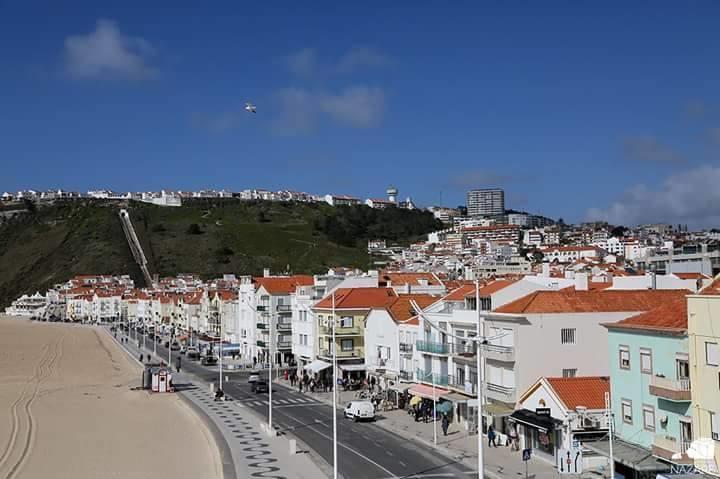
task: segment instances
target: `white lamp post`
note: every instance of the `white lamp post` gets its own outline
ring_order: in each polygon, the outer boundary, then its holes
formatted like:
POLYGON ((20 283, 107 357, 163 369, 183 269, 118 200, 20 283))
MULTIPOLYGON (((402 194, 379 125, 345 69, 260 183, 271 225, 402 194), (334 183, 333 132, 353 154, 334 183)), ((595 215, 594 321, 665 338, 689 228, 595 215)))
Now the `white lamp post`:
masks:
POLYGON ((336 327, 335 295, 333 291, 332 298, 332 343, 333 365, 333 384, 332 388, 333 394, 333 475, 334 479, 337 479, 338 475, 337 442, 337 393, 336 391, 337 387, 337 374, 336 339, 335 331, 336 327))

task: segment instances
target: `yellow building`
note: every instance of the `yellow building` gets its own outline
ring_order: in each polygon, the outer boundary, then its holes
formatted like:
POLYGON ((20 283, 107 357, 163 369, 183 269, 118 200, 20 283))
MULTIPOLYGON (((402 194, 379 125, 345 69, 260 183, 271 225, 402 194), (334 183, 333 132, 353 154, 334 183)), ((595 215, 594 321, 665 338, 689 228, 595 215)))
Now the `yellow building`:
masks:
POLYGON ((328 296, 314 306, 313 310, 318 322, 318 357, 322 360, 331 361, 335 350, 339 369, 347 373, 359 373, 365 371, 365 348, 364 339, 366 318, 372 309, 389 306, 396 300, 397 295, 392 288, 340 288, 333 294, 328 296), (335 343, 332 342, 333 328, 335 326, 335 343))
POLYGON ((711 285, 705 288, 699 293, 688 297, 688 326, 692 407, 692 416, 694 437, 707 444, 714 446, 714 459, 695 459, 695 468, 718 476, 718 464, 720 464, 720 279, 716 279, 711 285))

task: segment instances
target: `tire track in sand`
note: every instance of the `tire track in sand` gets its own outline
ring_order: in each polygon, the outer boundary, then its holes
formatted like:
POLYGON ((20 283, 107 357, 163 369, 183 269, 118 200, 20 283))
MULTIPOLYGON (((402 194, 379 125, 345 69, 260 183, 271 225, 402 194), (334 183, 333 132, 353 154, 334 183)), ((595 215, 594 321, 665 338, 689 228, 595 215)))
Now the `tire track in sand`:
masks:
POLYGON ((18 439, 21 434, 22 418, 27 422, 27 429, 22 431, 25 437, 20 454, 16 461, 9 467, 9 471, 6 477, 10 479, 16 475, 24 464, 31 451, 37 427, 35 418, 32 413, 31 407, 38 395, 41 383, 53 374, 62 355, 63 336, 54 342, 46 346, 44 355, 36 367, 34 375, 26 385, 21 396, 15 403, 13 412, 15 419, 13 423, 13 433, 0 462, 0 468, 16 452, 18 439), (23 418, 17 414, 19 404, 23 404, 23 418))

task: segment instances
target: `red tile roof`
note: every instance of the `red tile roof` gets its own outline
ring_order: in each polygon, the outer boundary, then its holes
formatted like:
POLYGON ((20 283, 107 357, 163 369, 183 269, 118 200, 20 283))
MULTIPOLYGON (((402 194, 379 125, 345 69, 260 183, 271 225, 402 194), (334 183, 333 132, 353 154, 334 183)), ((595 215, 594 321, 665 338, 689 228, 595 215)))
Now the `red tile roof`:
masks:
POLYGON ((547 381, 557 395, 569 410, 574 410, 579 406, 583 406, 590 410, 605 409, 605 394, 610 392, 610 377, 574 377, 570 378, 556 377, 547 377, 547 381))
POLYGON ((699 293, 699 294, 704 295, 720 295, 720 277, 716 278, 711 284, 702 289, 699 293))
POLYGON ((550 247, 539 250, 544 253, 547 252, 559 251, 560 252, 570 252, 575 251, 579 252, 584 251, 602 251, 601 249, 595 246, 560 246, 556 247, 550 247))
POLYGON ((458 288, 454 290, 441 299, 445 301, 463 301, 467 294, 474 294, 475 290, 475 286, 471 284, 469 285, 465 285, 458 288))
POLYGON ((504 279, 502 280, 495 280, 480 288, 479 293, 481 297, 488 296, 497 292, 518 281, 514 279, 504 279))
POLYGON ((711 279, 707 275, 700 273, 673 273, 673 275, 679 278, 684 280, 691 279, 711 279))
POLYGON ((686 290, 607 290, 577 291, 572 288, 567 288, 559 291, 537 291, 512 302, 506 304, 495 310, 500 313, 521 314, 564 313, 575 313, 648 311, 669 300, 685 297, 690 292, 686 290))
POLYGON ((427 280, 428 285, 435 286, 443 285, 438 280, 433 273, 426 272, 412 273, 386 272, 381 275, 381 281, 390 281, 392 286, 399 286, 407 284, 418 286, 420 285, 420 280, 427 280))
POLYGON ((674 298, 653 309, 638 315, 613 323, 608 323, 604 325, 610 328, 650 330, 683 333, 687 331, 688 324, 687 305, 686 297, 682 297, 674 298))
MULTIPOLYGON (((391 306, 395 301, 398 296, 392 288, 340 288, 334 292, 335 300, 335 307, 338 309, 359 309, 382 308, 391 306)), ((314 306, 315 308, 322 309, 328 309, 332 308, 332 295, 328 295, 314 306)))
POLYGON ((287 295, 294 292, 297 286, 310 286, 314 284, 314 280, 312 276, 304 275, 293 275, 295 276, 279 277, 258 277, 253 279, 258 287, 262 286, 269 294, 276 295, 287 295))
POLYGON ((438 301, 438 298, 430 295, 422 294, 415 295, 411 294, 409 295, 399 295, 391 305, 386 307, 387 311, 396 322, 415 325, 419 324, 417 315, 411 304, 411 301, 415 301, 420 308, 423 309, 438 301))

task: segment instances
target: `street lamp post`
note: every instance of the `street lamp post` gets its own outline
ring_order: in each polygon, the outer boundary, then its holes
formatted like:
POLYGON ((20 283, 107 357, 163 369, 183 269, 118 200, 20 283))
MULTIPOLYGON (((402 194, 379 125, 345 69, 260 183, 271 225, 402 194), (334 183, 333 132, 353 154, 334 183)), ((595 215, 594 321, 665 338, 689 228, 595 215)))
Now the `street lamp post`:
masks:
POLYGON ((222 390, 223 384, 223 372, 222 368, 223 350, 223 333, 222 320, 222 316, 218 310, 217 315, 219 326, 219 345, 218 349, 219 355, 219 390, 222 390))
POLYGON ((337 376, 336 335, 335 331, 336 327, 335 294, 333 291, 332 298, 332 337, 333 371, 333 384, 332 386, 333 398, 333 475, 334 479, 337 479, 338 475, 337 441, 337 376))
POLYGON ((271 300, 267 307, 271 309, 269 312, 269 338, 268 349, 269 353, 268 372, 268 390, 269 400, 268 405, 269 409, 268 418, 268 433, 272 433, 273 429, 272 422, 272 379, 273 357, 273 347, 274 331, 273 327, 274 319, 274 315, 272 309, 272 302, 271 300))
POLYGON ((481 355, 483 341, 481 340, 483 331, 481 325, 483 318, 480 312, 479 280, 475 280, 476 292, 476 307, 477 313, 476 336, 476 351, 477 385, 477 408, 478 464, 478 478, 482 479, 484 476, 484 462, 483 453, 482 430, 482 395, 483 379, 481 355))

